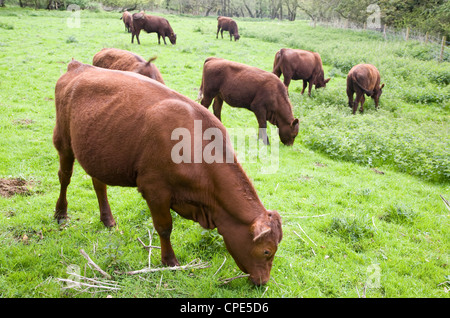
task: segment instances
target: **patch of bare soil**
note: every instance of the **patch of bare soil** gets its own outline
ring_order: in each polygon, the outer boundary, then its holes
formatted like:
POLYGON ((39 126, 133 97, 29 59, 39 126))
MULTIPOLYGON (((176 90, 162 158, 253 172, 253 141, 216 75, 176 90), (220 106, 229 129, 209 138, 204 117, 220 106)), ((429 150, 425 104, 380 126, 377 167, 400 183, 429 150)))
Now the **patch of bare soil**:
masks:
POLYGON ((24 195, 30 194, 30 190, 28 187, 28 182, 25 180, 20 178, 8 179, 4 179, 0 178, 0 196, 5 197, 10 197, 17 194, 24 195))

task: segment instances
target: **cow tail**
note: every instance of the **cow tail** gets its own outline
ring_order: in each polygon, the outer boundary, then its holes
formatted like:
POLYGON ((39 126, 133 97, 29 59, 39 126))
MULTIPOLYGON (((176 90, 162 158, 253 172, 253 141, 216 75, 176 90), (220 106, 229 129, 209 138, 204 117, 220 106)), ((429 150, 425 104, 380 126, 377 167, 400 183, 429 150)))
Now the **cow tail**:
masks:
POLYGON ((280 67, 282 61, 283 55, 283 49, 281 49, 276 53, 274 62, 273 69, 272 73, 277 74, 277 72, 276 72, 280 67))
POLYGON ((371 96, 372 96, 374 92, 373 90, 369 90, 364 87, 358 82, 356 78, 355 79, 355 80, 357 84, 366 95, 371 96))

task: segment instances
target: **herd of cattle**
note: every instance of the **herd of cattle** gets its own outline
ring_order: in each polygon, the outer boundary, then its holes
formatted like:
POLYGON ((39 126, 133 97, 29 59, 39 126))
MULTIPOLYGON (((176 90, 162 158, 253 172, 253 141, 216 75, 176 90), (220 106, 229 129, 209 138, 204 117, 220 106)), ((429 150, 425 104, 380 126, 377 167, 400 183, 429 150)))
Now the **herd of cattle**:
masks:
MULTIPOLYGON (((325 87, 330 78, 325 79, 320 54, 301 50, 281 49, 276 54, 272 72, 216 57, 209 57, 204 62, 202 80, 198 96, 200 104, 167 87, 160 72, 154 63, 128 51, 111 48, 106 48, 94 55, 92 66, 73 60, 68 65, 67 72, 60 77, 55 88, 56 122, 53 134, 53 143, 59 154, 60 167, 58 172, 61 188, 54 215, 59 222, 67 218, 67 189, 72 175, 75 158, 92 179, 100 210, 100 219, 108 228, 116 225, 107 199, 107 185, 137 187, 149 206, 155 228, 160 238, 162 264, 174 266, 179 264, 170 242, 172 227, 170 208, 185 218, 193 220, 208 229, 217 228, 237 265, 257 285, 265 284, 269 279, 274 256, 282 237, 281 218, 278 212, 265 209, 253 185, 236 158, 225 128, 221 122, 221 108, 224 101, 231 106, 249 109, 256 115, 259 127, 259 136, 267 145, 266 122, 277 125, 281 142, 292 146, 299 130, 299 120, 294 117, 288 93, 290 80, 303 80, 303 93, 309 83, 309 95, 313 84, 316 88, 325 87), (212 128, 221 132, 222 155, 233 153, 233 160, 208 163, 201 161, 175 163, 171 158, 175 142, 172 132, 179 127, 195 135, 195 121, 201 121, 202 133, 212 128), (213 115, 208 109, 213 100, 213 115), (284 83, 279 79, 284 74, 284 83)), ((354 114, 359 102, 364 103, 364 93, 374 98, 377 106, 381 91, 379 74, 374 66, 364 64, 353 67, 347 78, 347 91, 354 114), (353 92, 358 96, 353 104, 353 92)), ((166 19, 147 15, 141 12, 132 15, 125 11, 122 18, 126 28, 139 41, 139 31, 158 32, 158 39, 168 37, 172 44, 176 44, 176 36, 166 19)), ((220 30, 230 31, 230 39, 239 40, 237 24, 229 18, 218 17, 217 36, 220 30)), ((209 140, 201 140, 199 150, 206 149, 209 140)), ((198 144, 194 139, 192 149, 199 148, 198 144)))

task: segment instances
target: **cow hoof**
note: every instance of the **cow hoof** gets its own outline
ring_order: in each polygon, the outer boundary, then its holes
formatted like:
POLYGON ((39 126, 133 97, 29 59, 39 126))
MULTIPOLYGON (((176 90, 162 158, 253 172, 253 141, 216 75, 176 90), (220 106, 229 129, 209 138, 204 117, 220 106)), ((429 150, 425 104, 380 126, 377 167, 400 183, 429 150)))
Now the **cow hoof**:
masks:
POLYGON ((179 263, 176 258, 175 259, 167 260, 162 260, 162 263, 167 266, 172 267, 179 266, 179 263))
POLYGON ((105 226, 106 227, 111 228, 116 226, 116 222, 114 220, 110 221, 112 220, 108 220, 106 221, 102 221, 105 226))

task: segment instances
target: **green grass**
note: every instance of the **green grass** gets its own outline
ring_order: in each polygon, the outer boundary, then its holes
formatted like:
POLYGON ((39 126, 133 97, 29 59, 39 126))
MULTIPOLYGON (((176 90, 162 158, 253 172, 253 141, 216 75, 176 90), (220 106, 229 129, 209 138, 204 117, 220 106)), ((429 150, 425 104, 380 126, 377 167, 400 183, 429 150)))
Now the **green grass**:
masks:
MULTIPOLYGON (((80 28, 69 28, 66 22, 71 13, 0 8, 0 178, 21 178, 31 182, 29 194, 0 199, 0 297, 204 297, 208 298, 227 297, 358 297, 373 275, 373 265, 378 269, 379 286, 366 289, 366 297, 449 297, 448 289, 449 263, 449 213, 439 195, 450 198, 449 141, 450 114, 449 99, 450 66, 448 61, 439 64, 434 60, 432 48, 416 42, 384 41, 379 34, 311 27, 305 22, 238 20, 241 36, 238 42, 215 38, 216 18, 167 16, 177 35, 177 45, 157 45, 156 34, 141 34, 141 45, 131 44, 118 13, 81 12, 80 28), (156 63, 168 86, 193 99, 197 97, 203 63, 208 56, 217 56, 255 66, 270 71, 276 51, 283 46, 318 51, 324 60, 325 76, 333 76, 326 89, 314 91, 310 97, 300 95, 301 82, 291 81, 290 96, 296 117, 301 119, 300 133, 292 147, 279 146, 279 166, 276 173, 264 174, 260 163, 247 162, 243 164, 266 208, 279 211, 283 220, 283 236, 267 286, 254 287, 246 279, 237 279, 222 287, 220 280, 241 274, 216 230, 208 231, 174 213, 173 247, 180 263, 186 264, 197 258, 210 264, 208 269, 163 272, 133 276, 117 275, 115 271, 137 270, 148 266, 148 254, 136 239, 149 242, 148 233, 153 227, 148 208, 136 189, 109 187, 109 200, 118 225, 112 230, 105 229, 100 221, 96 197, 89 178, 77 163, 68 194, 70 221, 60 226, 52 218, 59 191, 57 154, 52 145, 52 133, 55 121, 54 102, 54 85, 72 58, 88 64, 103 46, 130 50, 146 58, 157 55, 156 63), (372 100, 367 100, 364 114, 351 115, 345 92, 345 76, 352 65, 363 62, 373 63, 379 68, 385 88, 376 112, 372 100), (57 278, 68 278, 66 271, 69 265, 78 265, 83 276, 100 279, 100 275, 88 267, 79 250, 83 250, 122 287, 119 291, 90 292, 68 289, 57 278)), ((221 116, 227 128, 256 127, 256 119, 250 111, 225 106, 221 116)), ((151 267, 161 267, 159 251, 152 250, 151 267)), ((155 232, 151 245, 159 245, 159 239, 155 232)))

